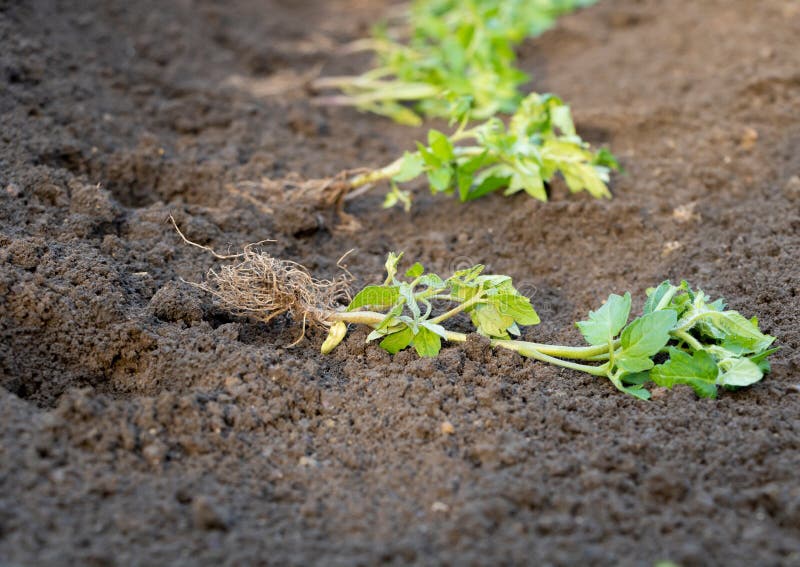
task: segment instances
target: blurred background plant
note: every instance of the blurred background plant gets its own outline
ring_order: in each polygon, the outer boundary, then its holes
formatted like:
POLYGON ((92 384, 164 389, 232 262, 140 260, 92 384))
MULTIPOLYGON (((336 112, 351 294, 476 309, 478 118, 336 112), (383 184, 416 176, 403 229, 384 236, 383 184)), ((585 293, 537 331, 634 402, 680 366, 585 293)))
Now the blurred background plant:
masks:
POLYGON ((404 124, 419 125, 426 116, 460 121, 467 117, 481 121, 500 113, 514 113, 523 98, 521 86, 531 78, 516 67, 515 49, 524 39, 537 36, 552 26, 560 15, 590 4, 597 0, 415 0, 397 24, 377 26, 372 38, 356 42, 350 46, 350 51, 371 50, 376 53, 376 67, 359 76, 327 77, 318 79, 313 85, 318 90, 338 89, 338 93, 316 99, 321 104, 354 106, 362 110, 382 115, 404 124))

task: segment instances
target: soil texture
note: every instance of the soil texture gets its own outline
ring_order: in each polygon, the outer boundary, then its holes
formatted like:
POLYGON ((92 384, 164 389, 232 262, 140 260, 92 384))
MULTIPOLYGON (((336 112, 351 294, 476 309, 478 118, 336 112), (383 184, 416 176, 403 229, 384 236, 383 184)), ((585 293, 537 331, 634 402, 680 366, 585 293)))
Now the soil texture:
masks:
POLYGON ((304 86, 308 76, 363 72, 370 58, 342 54, 338 47, 365 35, 390 4, 369 0, 290 1, 282 0, 112 0, 0 0, 0 565, 651 565, 663 559, 682 565, 800 565, 800 112, 800 3, 793 0, 606 0, 562 19, 556 28, 521 47, 520 64, 535 77, 531 88, 557 93, 572 105, 579 131, 592 143, 608 145, 621 159, 626 173, 614 176, 611 201, 595 201, 554 182, 551 202, 496 195, 467 205, 420 191, 411 212, 383 210, 377 189, 347 206, 363 227, 354 233, 338 230, 334 213, 287 200, 306 178, 322 178, 346 169, 384 165, 424 134, 350 109, 320 108, 304 86), (607 382, 493 350, 477 336, 424 361, 409 351, 390 357, 356 329, 330 356, 318 354, 322 333, 314 330, 295 348, 299 326, 283 316, 267 325, 229 314, 181 279, 197 281, 221 261, 182 243, 166 219, 172 214, 190 239, 225 253, 267 238, 273 255, 301 262, 319 277, 335 277, 343 253, 357 286, 381 280, 385 254, 395 249, 443 274, 476 263, 512 276, 538 309, 544 323, 524 331, 529 340, 581 344, 573 324, 612 292, 642 292, 663 280, 684 278, 760 322, 780 343, 771 374, 754 387, 706 401, 679 387, 646 404, 619 393, 607 382))

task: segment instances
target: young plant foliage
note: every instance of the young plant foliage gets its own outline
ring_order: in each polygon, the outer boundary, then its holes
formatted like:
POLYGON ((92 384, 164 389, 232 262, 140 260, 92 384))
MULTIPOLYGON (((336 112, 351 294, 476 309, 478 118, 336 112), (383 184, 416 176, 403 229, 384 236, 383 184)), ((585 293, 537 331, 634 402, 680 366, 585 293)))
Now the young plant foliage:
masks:
POLYGON ((383 285, 365 287, 353 299, 345 312, 365 309, 376 310, 383 313, 367 340, 380 340, 380 345, 392 354, 412 345, 421 357, 432 357, 438 355, 442 340, 452 340, 453 335, 442 326, 442 322, 462 312, 469 315, 478 333, 491 338, 509 338, 520 333, 519 326, 537 324, 539 319, 529 300, 514 288, 510 277, 482 274, 484 266, 479 265, 455 273, 445 280, 433 273, 426 273, 423 266, 417 262, 407 270, 404 278, 397 278, 397 266, 403 255, 390 254, 386 264, 387 278, 383 285), (433 316, 434 303, 451 302, 453 307, 444 313, 433 316))
MULTIPOLYGON (((538 324, 539 318, 529 300, 516 291, 509 276, 483 274, 483 265, 460 271, 445 279, 427 271, 417 262, 398 278, 401 254, 390 254, 386 264, 387 278, 382 285, 367 286, 355 296, 346 311, 332 314, 329 321, 368 324, 373 330, 366 339, 380 342, 380 346, 392 354, 412 346, 421 357, 434 357, 440 352, 442 341, 464 342, 467 335, 447 330, 444 322, 461 313, 467 314, 478 333, 490 338, 494 346, 513 350, 526 357, 607 378, 619 390, 640 399, 650 399, 649 383, 669 389, 676 385, 690 386, 699 397, 716 397, 719 388, 734 389, 751 385, 759 381, 769 369, 768 356, 777 350, 772 347, 775 338, 760 332, 756 318, 748 319, 735 311, 726 310, 723 300, 710 301, 701 290, 693 290, 686 281, 676 286, 666 281, 648 292, 642 315, 630 320, 631 294, 611 295, 602 306, 576 325, 589 345, 584 347, 553 345, 518 340, 521 326, 538 324)), ((331 336, 340 341, 344 336, 341 326, 334 326, 331 336)), ((323 348, 327 353, 331 348, 330 336, 323 348)))
POLYGON ((424 116, 457 119, 467 114, 477 120, 484 120, 498 113, 513 113, 522 99, 519 88, 530 78, 516 67, 515 47, 526 38, 538 35, 552 26, 559 15, 591 3, 595 0, 416 0, 412 3, 402 30, 378 29, 371 40, 358 43, 377 53, 377 66, 365 74, 355 77, 328 77, 315 82, 318 89, 338 89, 342 94, 324 97, 319 100, 323 104, 351 105, 365 111, 387 116, 400 123, 419 126, 424 116), (401 35, 406 40, 394 39, 393 35, 401 35))
POLYGON ((349 181, 349 191, 387 180, 391 187, 384 204, 385 208, 402 204, 407 210, 411 204, 411 192, 400 187, 422 176, 426 179, 432 193, 454 194, 461 202, 471 201, 501 189, 506 196, 522 191, 537 200, 547 201, 546 185, 557 173, 561 174, 572 192, 586 191, 596 198, 611 197, 607 186, 610 171, 620 167, 612 154, 604 149, 595 152, 577 135, 569 108, 558 97, 533 93, 525 98, 506 126, 500 119, 492 118, 476 126, 467 127, 465 123, 450 137, 436 130, 429 130, 426 144, 417 143, 417 151, 410 152, 384 168, 359 175, 349 181))
POLYGON ((676 385, 688 385, 701 397, 716 397, 719 388, 735 389, 755 384, 770 370, 769 356, 777 350, 773 345, 775 338, 760 331, 756 317, 748 319, 736 311, 726 309, 722 298, 711 302, 704 292, 692 289, 685 280, 676 286, 667 281, 648 291, 642 315, 630 321, 631 295, 611 295, 601 307, 576 324, 589 346, 562 346, 519 340, 522 326, 537 325, 540 320, 529 299, 518 292, 509 276, 484 273, 484 266, 477 265, 443 278, 426 270, 418 261, 401 273, 400 264, 403 254, 390 253, 385 264, 387 275, 382 284, 366 286, 351 299, 346 309, 333 308, 342 297, 349 297, 345 279, 317 280, 298 264, 273 257, 250 246, 240 255, 222 256, 185 238, 176 225, 176 229, 185 242, 210 252, 220 259, 239 259, 236 264, 209 271, 206 282, 193 285, 208 292, 230 309, 266 321, 285 313, 304 323, 325 326, 330 330, 320 349, 327 355, 345 338, 348 324, 364 324, 373 330, 367 337, 392 354, 413 347, 420 357, 437 357, 443 341, 465 342, 467 334, 449 330, 445 323, 462 313, 470 318, 476 332, 490 339, 494 347, 509 349, 536 360, 609 379, 618 390, 641 399, 649 399, 648 383, 670 389, 676 385))

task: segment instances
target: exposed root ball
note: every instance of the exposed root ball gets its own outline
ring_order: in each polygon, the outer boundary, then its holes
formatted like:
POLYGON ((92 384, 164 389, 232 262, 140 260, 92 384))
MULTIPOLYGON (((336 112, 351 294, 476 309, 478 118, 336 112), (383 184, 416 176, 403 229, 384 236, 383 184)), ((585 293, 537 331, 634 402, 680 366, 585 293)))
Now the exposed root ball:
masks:
POLYGON ((245 247, 242 253, 230 256, 219 255, 213 249, 188 240, 178 227, 171 215, 170 220, 180 236, 187 244, 203 249, 220 259, 239 259, 237 264, 224 266, 218 270, 210 269, 204 283, 187 282, 213 295, 231 312, 242 314, 267 322, 277 316, 287 313, 297 320, 302 319, 303 331, 297 342, 302 341, 307 323, 329 327, 328 320, 340 301, 349 302, 350 298, 349 289, 350 273, 340 264, 345 274, 331 280, 320 280, 312 277, 304 266, 295 262, 276 258, 257 248, 262 243, 251 244, 245 247))
POLYGON ((306 323, 327 325, 327 318, 336 308, 338 302, 349 298, 348 278, 344 276, 331 280, 320 280, 313 278, 303 266, 295 262, 275 258, 248 245, 244 250, 239 263, 209 270, 205 283, 194 285, 211 293, 227 308, 234 312, 245 314, 266 322, 281 314, 288 313, 297 319, 302 319, 304 327, 306 323))

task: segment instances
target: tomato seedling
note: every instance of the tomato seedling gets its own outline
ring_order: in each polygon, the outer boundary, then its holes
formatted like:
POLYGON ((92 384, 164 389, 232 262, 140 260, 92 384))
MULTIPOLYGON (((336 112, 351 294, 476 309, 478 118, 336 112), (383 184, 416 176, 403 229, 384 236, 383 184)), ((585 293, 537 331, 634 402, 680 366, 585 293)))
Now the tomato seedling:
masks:
POLYGON ((355 47, 373 50, 377 56, 377 67, 360 76, 322 78, 313 83, 316 89, 338 89, 342 94, 318 98, 320 104, 355 106, 362 110, 386 116, 403 124, 420 125, 423 116, 456 119, 467 113, 474 119, 482 120, 500 113, 512 113, 521 101, 520 86, 529 80, 528 76, 517 68, 514 49, 524 38, 538 35, 553 25, 557 17, 578 7, 590 4, 594 0, 415 0, 411 5, 405 25, 400 30, 378 29, 371 40, 357 42, 355 47), (403 40, 392 39, 392 35, 407 38, 403 40))
POLYGON ((328 328, 328 334, 320 350, 327 355, 345 338, 348 324, 365 325, 372 329, 366 340, 379 341, 380 347, 393 354, 412 346, 420 357, 437 357, 443 341, 465 342, 468 334, 449 330, 445 324, 462 313, 468 315, 477 333, 489 338, 494 347, 512 350, 528 358, 609 379, 618 390, 641 399, 650 398, 649 382, 669 389, 678 383, 690 386, 699 397, 716 397, 719 387, 733 389, 755 384, 770 370, 768 357, 778 349, 772 347, 775 338, 760 332, 757 319, 747 319, 736 311, 726 310, 723 300, 710 301, 702 291, 692 289, 685 281, 676 286, 667 281, 648 291, 642 315, 629 322, 632 296, 611 294, 604 304, 577 325, 588 346, 555 345, 519 340, 522 326, 539 324, 539 317, 528 298, 519 293, 509 276, 484 274, 482 264, 458 271, 446 279, 427 271, 417 261, 401 275, 397 275, 402 254, 389 253, 385 266, 387 275, 383 284, 366 286, 355 295, 344 310, 334 306, 348 296, 346 279, 317 280, 298 264, 273 257, 247 246, 238 263, 209 271, 206 282, 194 285, 212 294, 228 309, 266 321, 285 313, 310 324, 328 328))
POLYGON ((405 280, 397 277, 397 265, 402 255, 390 254, 386 264, 387 278, 383 285, 366 287, 357 294, 345 311, 330 314, 328 320, 334 327, 322 350, 328 353, 344 336, 344 323, 366 324, 373 329, 367 340, 380 340, 380 346, 392 354, 410 346, 421 356, 430 357, 438 355, 442 341, 464 342, 468 335, 447 330, 442 324, 460 313, 468 314, 477 332, 489 338, 493 346, 512 350, 526 357, 609 379, 618 390, 642 399, 651 397, 645 384, 652 383, 667 388, 680 384, 689 385, 699 397, 716 397, 719 386, 731 389, 752 385, 760 380, 769 369, 768 356, 778 349, 772 347, 775 338, 760 332, 757 319, 747 319, 735 311, 725 309, 724 300, 710 301, 702 290, 693 290, 686 281, 677 286, 666 281, 648 292, 642 315, 630 321, 631 295, 611 295, 601 307, 576 324, 588 344, 580 347, 544 344, 514 339, 521 334, 519 326, 537 324, 540 320, 529 300, 514 289, 510 276, 483 275, 481 265, 457 272, 445 280, 428 272, 417 262, 405 274, 405 280), (433 301, 454 305, 436 316, 433 301))
POLYGON ((611 197, 607 186, 610 170, 620 167, 613 155, 605 149, 594 151, 577 135, 570 110, 558 97, 533 93, 524 99, 507 126, 498 118, 492 118, 476 126, 467 126, 465 121, 450 137, 436 130, 429 130, 426 146, 418 142, 416 151, 410 152, 385 167, 354 176, 340 186, 341 194, 359 194, 379 181, 389 182, 391 189, 383 204, 388 207, 400 204, 407 209, 411 206, 411 193, 399 186, 425 175, 432 193, 455 194, 461 202, 473 200, 501 189, 508 195, 521 191, 539 200, 547 200, 545 185, 559 172, 572 192, 587 191, 596 198, 611 197))

